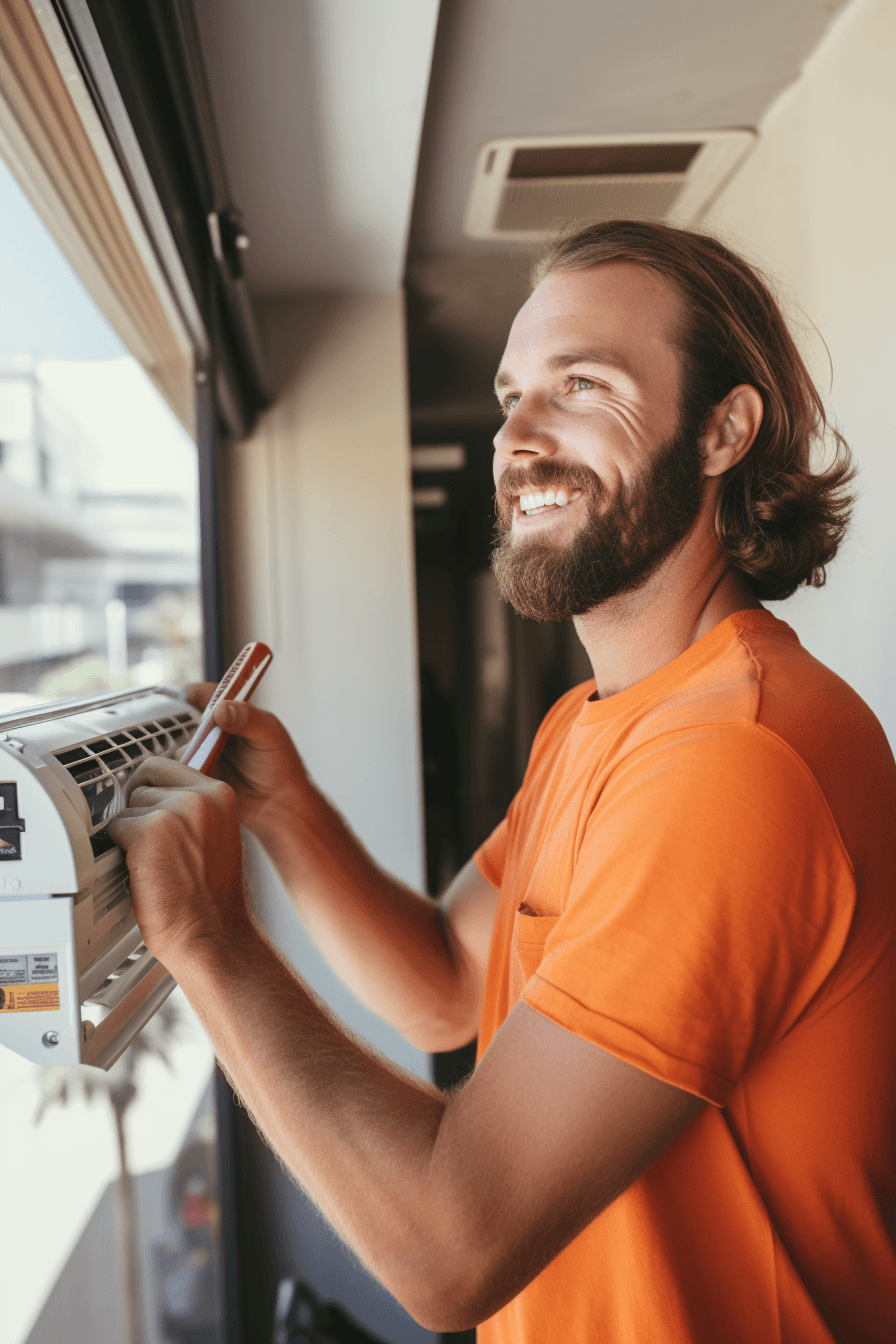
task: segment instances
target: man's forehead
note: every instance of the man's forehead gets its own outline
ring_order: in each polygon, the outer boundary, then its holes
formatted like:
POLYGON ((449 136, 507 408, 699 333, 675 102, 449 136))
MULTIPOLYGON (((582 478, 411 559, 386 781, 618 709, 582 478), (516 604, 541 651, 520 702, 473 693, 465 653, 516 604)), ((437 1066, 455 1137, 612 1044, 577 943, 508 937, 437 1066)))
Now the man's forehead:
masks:
POLYGON ((676 349, 675 335, 681 318, 681 299, 671 283, 642 267, 627 263, 609 263, 588 270, 550 274, 535 290, 518 313, 511 328, 495 386, 504 386, 518 363, 534 361, 548 369, 570 362, 568 355, 578 352, 595 362, 612 364, 633 375, 662 349, 669 351, 676 349))

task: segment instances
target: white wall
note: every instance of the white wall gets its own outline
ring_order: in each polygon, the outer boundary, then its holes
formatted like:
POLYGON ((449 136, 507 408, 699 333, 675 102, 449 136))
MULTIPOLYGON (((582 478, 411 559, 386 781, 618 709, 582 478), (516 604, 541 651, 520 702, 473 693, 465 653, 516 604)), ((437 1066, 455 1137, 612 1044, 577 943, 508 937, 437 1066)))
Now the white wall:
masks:
MULTIPOLYGON (((223 479, 230 654, 251 638, 263 639, 276 656, 256 698, 286 724, 313 775, 380 863, 417 887, 423 880, 421 776, 419 760, 417 664, 403 298, 397 293, 379 296, 278 298, 257 305, 275 400, 250 440, 224 447, 223 479)), ((258 1140, 243 1154, 258 1214, 264 1264, 311 1281, 324 1297, 336 1297, 364 1324, 394 1344, 419 1344, 433 1340, 360 1268, 258 1140)), ((429 1058, 361 1006, 318 956, 265 857, 253 845, 251 861, 260 917, 299 971, 348 1025, 401 1065, 429 1077, 429 1058)))
POLYGON ((247 279, 253 293, 344 292, 388 292, 401 284, 421 133, 439 5, 435 0, 198 0, 195 5, 231 190, 241 207, 252 246, 245 255, 247 279))
POLYGON ((806 66, 798 83, 776 103, 763 123, 757 148, 702 223, 772 273, 825 400, 854 450, 861 472, 861 497, 851 533, 822 590, 804 590, 771 609, 794 626, 805 646, 853 685, 876 712, 896 746, 896 271, 896 74, 896 7, 891 0, 853 0, 806 66), (826 355, 813 324, 827 343, 833 367, 833 385, 826 355))
MULTIPOLYGON (((257 698, 284 721, 312 774, 378 861, 410 884, 420 886, 423 871, 412 525, 402 296, 376 296, 261 300, 257 310, 277 398, 250 439, 229 449, 229 487, 234 525, 231 576, 235 624, 232 643, 256 637, 270 643, 276 657, 257 698)), ((314 952, 275 882, 263 868, 257 890, 271 931, 300 970, 352 1026, 401 1063, 425 1072, 427 1060, 343 991, 314 952)))

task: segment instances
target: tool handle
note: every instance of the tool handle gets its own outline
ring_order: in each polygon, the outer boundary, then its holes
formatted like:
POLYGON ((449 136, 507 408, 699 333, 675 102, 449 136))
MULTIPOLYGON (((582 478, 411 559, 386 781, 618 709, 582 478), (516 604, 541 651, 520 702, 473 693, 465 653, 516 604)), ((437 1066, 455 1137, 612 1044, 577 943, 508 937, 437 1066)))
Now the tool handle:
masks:
POLYGON ((180 761, 205 774, 210 774, 225 746, 229 735, 215 723, 213 716, 216 706, 226 700, 240 701, 249 699, 272 661, 273 653, 264 643, 252 642, 245 646, 220 681, 205 710, 194 734, 180 761))

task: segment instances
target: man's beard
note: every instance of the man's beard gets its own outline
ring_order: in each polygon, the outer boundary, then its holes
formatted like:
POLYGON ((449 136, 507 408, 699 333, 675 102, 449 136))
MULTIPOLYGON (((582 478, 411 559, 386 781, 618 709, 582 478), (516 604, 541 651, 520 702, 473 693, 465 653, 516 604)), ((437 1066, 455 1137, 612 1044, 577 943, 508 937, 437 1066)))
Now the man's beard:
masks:
POLYGON ((569 464, 542 457, 526 466, 508 466, 500 477, 496 495, 497 520, 492 565, 501 596, 523 617, 541 621, 560 621, 584 614, 616 596, 639 588, 689 531, 699 511, 703 479, 698 425, 684 424, 634 482, 611 496, 595 472, 583 464, 569 464), (567 545, 551 540, 548 532, 530 537, 512 533, 513 505, 519 494, 563 487, 570 493, 579 488, 588 517, 567 545))

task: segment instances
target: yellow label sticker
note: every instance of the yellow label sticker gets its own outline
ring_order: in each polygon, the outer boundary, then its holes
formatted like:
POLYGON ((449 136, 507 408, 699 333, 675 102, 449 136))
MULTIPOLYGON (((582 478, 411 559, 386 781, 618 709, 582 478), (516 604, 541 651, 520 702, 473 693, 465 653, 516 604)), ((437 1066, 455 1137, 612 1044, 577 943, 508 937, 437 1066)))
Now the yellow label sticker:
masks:
POLYGON ((0 986, 0 1012, 27 1012, 60 1010, 59 984, 44 984, 5 986, 0 986))

